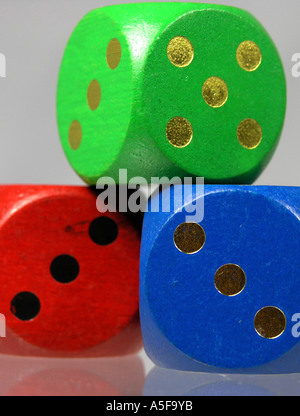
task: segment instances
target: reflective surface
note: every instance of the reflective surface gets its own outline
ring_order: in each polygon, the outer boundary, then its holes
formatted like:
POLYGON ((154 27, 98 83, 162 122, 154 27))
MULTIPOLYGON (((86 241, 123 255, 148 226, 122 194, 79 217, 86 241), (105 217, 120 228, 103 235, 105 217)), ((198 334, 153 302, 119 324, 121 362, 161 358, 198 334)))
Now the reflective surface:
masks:
POLYGON ((70 359, 59 359, 0 356, 0 396, 109 396, 114 397, 127 396, 131 397, 148 396, 164 397, 177 396, 188 396, 192 397, 203 396, 300 396, 300 374, 233 374, 199 373, 186 372, 163 369, 155 366, 142 350, 139 354, 125 357, 114 358, 70 359))
POLYGON ((0 396, 113 396, 141 396, 145 379, 145 371, 142 359, 138 355, 120 358, 92 359, 53 359, 16 357, 2 356, 0 359, 0 396))
POLYGON ((155 366, 152 371, 148 374, 144 389, 144 396, 300 396, 300 374, 280 375, 229 374, 225 375, 204 373, 190 373, 161 369, 155 366))

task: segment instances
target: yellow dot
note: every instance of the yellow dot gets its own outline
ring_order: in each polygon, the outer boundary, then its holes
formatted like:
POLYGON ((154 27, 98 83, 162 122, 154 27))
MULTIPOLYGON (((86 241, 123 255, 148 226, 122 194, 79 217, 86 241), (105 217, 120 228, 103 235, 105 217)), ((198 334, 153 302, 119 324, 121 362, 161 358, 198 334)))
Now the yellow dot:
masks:
POLYGON ((263 136, 263 134, 262 129, 260 125, 256 120, 251 119, 247 119, 243 121, 242 121, 238 127, 237 132, 237 137, 240 144, 245 148, 251 150, 257 148, 260 144, 262 140, 263 136))
POLYGON ((218 291, 222 294, 226 296, 232 297, 237 295, 241 293, 244 289, 246 285, 246 275, 242 268, 237 265, 231 264, 226 264, 217 270, 215 277, 215 286, 218 291))
POLYGON ((268 339, 275 339, 282 335, 286 328, 287 323, 285 315, 281 310, 275 307, 265 307, 258 312, 255 317, 254 324, 256 332, 262 337, 268 339))
POLYGON ((206 239, 206 235, 204 230, 199 224, 195 223, 183 223, 176 228, 173 238, 176 248, 180 251, 186 254, 194 254, 200 251, 204 246, 206 239))
POLYGON ((191 123, 185 118, 181 117, 173 117, 168 123, 166 129, 166 135, 167 139, 171 145, 177 148, 183 148, 189 145, 192 140, 193 136, 193 131, 191 123))
POLYGON ((236 56, 238 63, 243 70, 250 72, 257 70, 260 65, 262 61, 262 56, 261 51, 257 44, 251 41, 245 41, 240 44, 237 50, 236 56))
POLYGON ((108 67, 113 70, 117 68, 119 64, 121 59, 122 51, 120 42, 116 39, 115 38, 110 41, 108 46, 106 55, 108 67))
POLYGON ((81 143, 82 137, 82 129, 80 123, 77 121, 73 121, 70 126, 69 131, 68 140, 69 138, 69 144, 72 149, 73 150, 77 150, 79 147, 81 143))
POLYGON ((92 111, 94 111, 99 107, 101 99, 101 88, 99 83, 97 80, 93 80, 89 85, 87 93, 87 100, 89 107, 92 111))
POLYGON ((210 107, 217 108, 221 107, 226 103, 228 99, 229 93, 227 85, 225 81, 218 77, 212 77, 207 79, 204 84, 202 90, 202 94, 205 101, 210 107))
POLYGON ((192 43, 186 38, 181 36, 177 36, 172 39, 169 43, 167 49, 167 55, 170 61, 173 65, 177 67, 182 68, 189 66, 193 60, 194 56, 194 49, 192 43))

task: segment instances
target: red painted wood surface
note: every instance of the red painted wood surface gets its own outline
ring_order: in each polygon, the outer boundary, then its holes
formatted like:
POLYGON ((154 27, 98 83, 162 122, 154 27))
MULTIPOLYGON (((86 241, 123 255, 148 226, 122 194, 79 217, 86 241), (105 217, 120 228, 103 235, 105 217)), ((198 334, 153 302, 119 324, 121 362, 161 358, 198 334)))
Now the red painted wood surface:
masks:
POLYGON ((85 356, 112 355, 132 352, 139 348, 141 341, 137 318, 138 310, 138 278, 140 237, 138 228, 123 214, 115 213, 100 214, 96 207, 96 194, 89 188, 83 187, 35 186, 2 186, 0 190, 0 285, 1 289, 0 304, 0 312, 6 317, 7 329, 7 338, 0 339, 0 353, 28 355, 68 355, 85 356), (97 244, 92 240, 89 231, 91 222, 100 217, 110 217, 118 226, 118 235, 115 241, 105 246, 97 244), (62 255, 72 256, 79 265, 79 274, 75 280, 67 284, 56 281, 50 270, 53 260, 62 255), (35 318, 25 321, 16 316, 16 311, 12 303, 17 294, 24 292, 34 294, 40 301, 40 311, 35 318))

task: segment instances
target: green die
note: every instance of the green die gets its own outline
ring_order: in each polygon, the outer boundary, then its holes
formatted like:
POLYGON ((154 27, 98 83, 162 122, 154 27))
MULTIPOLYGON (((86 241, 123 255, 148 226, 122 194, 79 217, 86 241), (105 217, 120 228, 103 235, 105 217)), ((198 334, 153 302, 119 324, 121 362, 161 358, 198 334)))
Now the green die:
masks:
POLYGON ((145 3, 103 7, 88 13, 75 29, 66 48, 60 70, 57 97, 57 112, 59 131, 63 148, 69 161, 79 176, 89 184, 95 184, 100 177, 108 176, 119 182, 119 169, 127 169, 127 180, 139 176, 148 180, 152 178, 193 176, 204 177, 207 183, 252 183, 270 160, 278 142, 283 125, 286 107, 286 81, 281 61, 275 46, 263 27, 247 11, 225 6, 188 3, 145 3))

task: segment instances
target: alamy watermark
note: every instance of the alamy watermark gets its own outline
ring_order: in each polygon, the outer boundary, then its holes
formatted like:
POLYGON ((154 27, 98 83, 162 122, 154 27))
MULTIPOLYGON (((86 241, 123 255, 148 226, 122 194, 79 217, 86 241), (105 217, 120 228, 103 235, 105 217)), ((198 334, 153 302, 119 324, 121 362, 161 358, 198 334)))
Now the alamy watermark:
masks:
POLYGON ((4 54, 2 53, 0 53, 0 78, 5 78, 6 76, 6 58, 4 54))
POLYGON ((4 315, 2 314, 0 314, 0 338, 5 338, 6 336, 6 319, 4 315))
MULTIPOLYGON (((297 313, 292 316, 291 321, 291 322, 295 324, 292 326, 291 335, 295 338, 300 338, 300 313, 297 313)), ((0 314, 0 338, 6 338, 6 319, 4 315, 2 314, 0 314)))
POLYGON ((292 318, 292 322, 295 323, 293 327, 292 328, 292 336, 295 338, 300 338, 300 313, 296 313, 298 314, 294 314, 292 318))
POLYGON ((151 178, 150 184, 145 178, 139 177, 135 177, 128 179, 127 169, 120 169, 118 183, 129 185, 117 186, 115 180, 110 177, 103 177, 99 179, 96 186, 98 190, 102 191, 97 199, 97 210, 102 213, 109 212, 129 212, 133 213, 142 212, 162 212, 166 213, 177 212, 184 212, 186 215, 186 222, 195 222, 200 223, 204 217, 204 179, 187 177, 182 179, 178 177, 170 178, 164 177, 160 178, 156 177, 151 178), (164 188, 164 193, 155 193, 160 185, 164 188), (116 208, 118 201, 118 209, 116 208))
POLYGON ((300 76, 300 53, 295 53, 292 57, 292 62, 296 63, 292 66, 292 76, 295 78, 299 78, 300 76))

